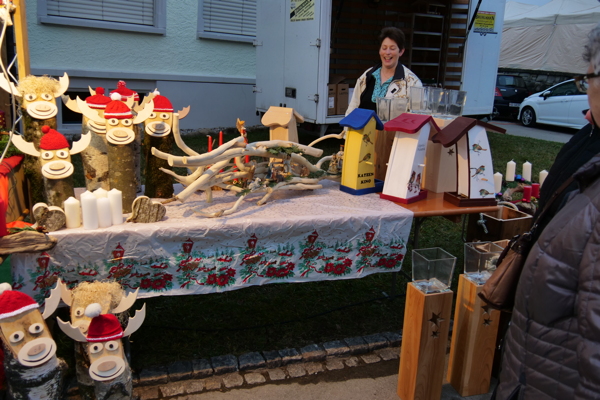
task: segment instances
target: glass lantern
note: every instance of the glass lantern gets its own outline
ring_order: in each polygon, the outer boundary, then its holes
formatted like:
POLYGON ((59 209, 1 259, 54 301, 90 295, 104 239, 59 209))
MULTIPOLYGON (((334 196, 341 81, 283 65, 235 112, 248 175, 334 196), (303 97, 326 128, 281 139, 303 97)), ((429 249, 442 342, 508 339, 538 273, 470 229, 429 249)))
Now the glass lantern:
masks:
POLYGON ((412 264, 413 262, 412 274, 413 282, 418 289, 427 294, 448 291, 451 281, 456 261, 456 257, 440 248, 429 248, 425 249, 414 249, 412 252, 412 264))
POLYGON ((389 98, 379 97, 376 99, 377 103, 377 114, 379 118, 382 122, 386 122, 394 119, 400 115, 406 112, 408 107, 408 98, 389 98))
POLYGON ((496 268, 498 259, 504 248, 492 242, 474 242, 472 243, 465 243, 464 266, 464 272, 466 277, 478 285, 483 285, 491 275, 496 268))

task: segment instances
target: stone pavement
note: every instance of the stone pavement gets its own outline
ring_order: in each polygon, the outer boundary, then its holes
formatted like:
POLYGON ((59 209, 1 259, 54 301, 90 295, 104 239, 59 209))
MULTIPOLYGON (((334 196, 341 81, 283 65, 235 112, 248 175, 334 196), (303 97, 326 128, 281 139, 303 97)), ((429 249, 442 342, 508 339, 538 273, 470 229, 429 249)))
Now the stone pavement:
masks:
MULTIPOLYGON (((303 400, 327 399, 332 400, 398 400, 396 395, 401 337, 401 331, 377 334, 309 345, 299 349, 289 349, 248 353, 238 357, 228 355, 187 362, 177 362, 167 366, 149 367, 134 375, 134 395, 141 400, 254 400, 280 400, 284 399, 303 400)), ((441 399, 448 400, 462 399, 447 382, 443 388, 441 399)), ((484 395, 468 397, 472 400, 489 400, 490 393, 484 395)), ((68 400, 80 400, 75 388, 68 400)))

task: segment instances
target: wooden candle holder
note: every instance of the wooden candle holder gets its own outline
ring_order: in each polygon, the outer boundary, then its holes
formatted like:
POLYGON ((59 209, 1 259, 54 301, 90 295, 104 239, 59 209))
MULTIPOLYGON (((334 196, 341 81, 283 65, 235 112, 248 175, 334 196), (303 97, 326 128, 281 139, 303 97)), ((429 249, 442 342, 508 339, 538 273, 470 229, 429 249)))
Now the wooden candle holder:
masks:
POLYGON ((446 351, 453 296, 453 292, 449 291, 438 293, 426 294, 419 290, 413 283, 409 283, 407 289, 402 342, 397 393, 401 400, 426 399, 439 400, 441 396, 446 351))
POLYGON ((476 284, 467 278, 465 274, 460 274, 455 313, 454 327, 452 336, 447 379, 462 397, 488 393, 490 384, 496 339, 498 331, 500 312, 489 307, 477 296, 483 286, 476 284))

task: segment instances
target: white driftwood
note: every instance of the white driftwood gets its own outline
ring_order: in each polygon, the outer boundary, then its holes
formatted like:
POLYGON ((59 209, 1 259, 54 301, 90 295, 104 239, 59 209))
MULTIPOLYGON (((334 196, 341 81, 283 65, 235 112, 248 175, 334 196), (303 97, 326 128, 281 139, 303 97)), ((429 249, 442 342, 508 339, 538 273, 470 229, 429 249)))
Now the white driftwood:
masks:
MULTIPOLYGON (((179 124, 179 114, 175 113, 173 116, 173 122, 172 131, 175 141, 176 145, 183 151, 190 156, 195 156, 200 155, 192 149, 187 146, 183 141, 180 133, 179 124)), ((187 111, 186 114, 187 116, 187 111)))
POLYGON ((285 147, 296 147, 302 151, 305 154, 316 157, 320 157, 324 150, 311 147, 297 143, 286 141, 276 140, 267 141, 257 142, 251 143, 246 146, 248 149, 253 148, 262 148, 285 147))

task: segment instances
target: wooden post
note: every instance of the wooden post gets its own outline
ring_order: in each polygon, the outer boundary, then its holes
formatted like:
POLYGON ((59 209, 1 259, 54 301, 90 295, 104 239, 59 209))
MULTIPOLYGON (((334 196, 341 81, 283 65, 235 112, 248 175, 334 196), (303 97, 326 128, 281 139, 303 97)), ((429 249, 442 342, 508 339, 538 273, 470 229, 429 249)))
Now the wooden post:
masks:
POLYGON ((476 284, 461 274, 459 280, 457 299, 455 309, 455 319, 448 368, 447 379, 462 397, 488 393, 492 369, 496 339, 499 324, 500 312, 489 307, 477 296, 483 286, 476 284))
POLYGON ((126 145, 115 145, 108 143, 109 178, 111 188, 116 188, 122 192, 123 213, 131 213, 133 200, 135 200, 137 191, 135 175, 135 144, 132 142, 126 145))
POLYGON ((30 74, 30 60, 28 42, 27 22, 26 13, 26 0, 13 0, 13 4, 17 7, 13 17, 16 47, 17 51, 17 63, 19 80, 24 78, 30 74))
POLYGON ((408 283, 405 310, 397 393, 401 400, 411 400, 415 399, 424 400, 439 400, 441 396, 445 359, 451 314, 451 307, 454 293, 450 291, 440 293, 426 294, 421 291, 412 283, 408 283))
POLYGON ((143 145, 145 160, 145 196, 152 198, 171 198, 173 195, 173 179, 160 170, 161 167, 172 171, 172 167, 168 164, 167 160, 161 159, 152 155, 151 150, 153 147, 165 153, 171 153, 174 141, 174 136, 170 134, 164 137, 153 137, 149 135, 144 135, 143 145))

